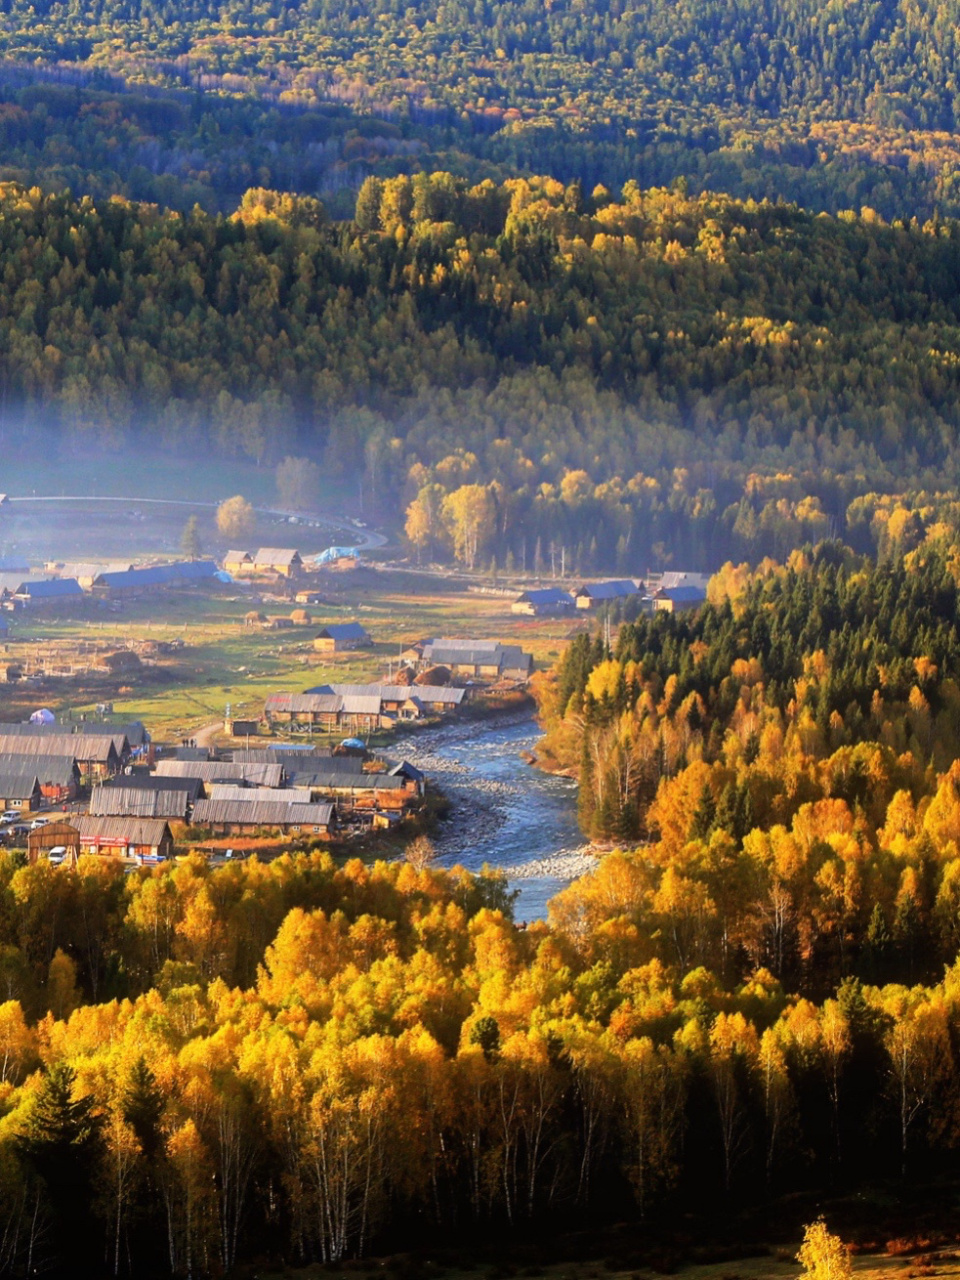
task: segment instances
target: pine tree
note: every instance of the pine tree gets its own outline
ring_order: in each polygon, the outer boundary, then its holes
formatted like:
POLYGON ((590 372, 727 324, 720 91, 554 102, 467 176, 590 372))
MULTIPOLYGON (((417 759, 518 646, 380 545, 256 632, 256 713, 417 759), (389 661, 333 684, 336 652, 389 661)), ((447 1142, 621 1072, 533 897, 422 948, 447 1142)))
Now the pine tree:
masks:
POLYGON ((153 1073, 142 1056, 134 1065, 122 1100, 123 1118, 132 1128, 148 1165, 152 1168, 163 1155, 165 1150, 165 1139, 161 1124, 164 1107, 164 1100, 153 1073))
POLYGON ((878 901, 873 907, 861 955, 861 964, 864 980, 875 985, 883 985, 887 978, 893 947, 893 940, 881 905, 878 901))
POLYGON ((578 825, 583 834, 589 837, 594 834, 595 799, 593 771, 593 763, 589 747, 588 735, 584 734, 581 757, 577 798, 578 825))
POLYGON ((717 807, 709 784, 705 784, 691 822, 690 833, 690 839, 707 839, 715 823, 717 812, 717 807))
POLYGON ((749 786, 745 780, 738 788, 737 803, 737 811, 735 829, 735 836, 740 841, 754 829, 753 803, 749 786))
POLYGON ((716 811, 713 825, 718 829, 725 831, 739 839, 738 789, 733 782, 728 782, 723 789, 716 807, 716 811))
POLYGON ((916 976, 923 948, 923 929, 919 906, 912 894, 908 893, 903 895, 897 907, 894 920, 893 935, 898 958, 899 977, 910 985, 918 980, 916 976))
POLYGON ((475 1022, 470 1035, 470 1043, 480 1047, 487 1061, 493 1061, 499 1056, 500 1048, 500 1031, 499 1024, 492 1015, 483 1015, 475 1022))
POLYGON ((52 1239, 62 1255, 62 1264, 69 1258, 71 1274, 80 1277, 96 1275, 101 1241, 94 1213, 94 1181, 102 1151, 102 1117, 95 1112, 95 1099, 90 1095, 73 1098, 75 1072, 66 1064, 58 1063, 51 1068, 38 1093, 24 1130, 16 1142, 16 1150, 25 1166, 39 1182, 53 1221, 52 1239))
POLYGON ((198 559, 202 550, 198 527, 198 521, 196 515, 191 515, 185 525, 181 536, 180 545, 185 556, 192 561, 198 559))

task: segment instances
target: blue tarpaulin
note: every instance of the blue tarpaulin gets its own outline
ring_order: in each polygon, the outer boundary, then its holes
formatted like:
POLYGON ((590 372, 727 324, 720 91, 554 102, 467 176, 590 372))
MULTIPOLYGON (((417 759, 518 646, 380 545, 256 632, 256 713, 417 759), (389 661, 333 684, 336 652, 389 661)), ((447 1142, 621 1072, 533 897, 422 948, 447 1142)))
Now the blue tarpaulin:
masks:
POLYGON ((325 550, 314 557, 314 562, 318 565, 332 562, 341 558, 358 558, 360 553, 358 548, 354 547, 330 547, 325 550))

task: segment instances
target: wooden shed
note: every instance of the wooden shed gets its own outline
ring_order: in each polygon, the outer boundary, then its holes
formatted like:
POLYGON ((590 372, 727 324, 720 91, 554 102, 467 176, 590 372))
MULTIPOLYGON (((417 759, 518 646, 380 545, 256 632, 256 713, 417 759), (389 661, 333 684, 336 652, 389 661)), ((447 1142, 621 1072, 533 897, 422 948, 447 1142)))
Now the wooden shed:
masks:
POLYGON ((291 548, 259 548, 253 557, 252 571, 256 576, 275 575, 289 578, 294 577, 303 569, 303 563, 298 550, 291 548))
POLYGON ((314 650, 323 653, 336 653, 368 647, 373 643, 368 632, 358 621, 344 623, 330 624, 322 629, 314 639, 314 650))
POLYGON ((238 550, 229 550, 224 557, 223 564, 224 571, 234 577, 242 576, 251 572, 253 563, 253 559, 249 552, 238 550))
POLYGON ((339 726, 342 700, 338 695, 330 693, 314 694, 297 694, 279 693, 268 696, 265 703, 265 718, 269 724, 303 725, 307 727, 334 730, 339 726))
POLYGON ((76 819, 76 828, 79 834, 80 852, 138 862, 158 862, 170 858, 174 851, 174 841, 166 819, 83 815, 76 819))
POLYGON ((80 851, 80 836, 76 824, 66 821, 50 822, 35 830, 31 830, 27 837, 28 859, 32 866, 42 857, 48 856, 50 849, 64 847, 69 851, 65 862, 75 863, 80 851))

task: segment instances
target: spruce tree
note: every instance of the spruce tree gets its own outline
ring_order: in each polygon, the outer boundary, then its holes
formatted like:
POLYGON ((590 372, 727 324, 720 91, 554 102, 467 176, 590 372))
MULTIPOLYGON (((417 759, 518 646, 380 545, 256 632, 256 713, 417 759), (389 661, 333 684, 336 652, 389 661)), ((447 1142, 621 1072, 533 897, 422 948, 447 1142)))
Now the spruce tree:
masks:
POLYGON ((42 1084, 21 1135, 16 1141, 16 1150, 23 1164, 37 1180, 52 1221, 51 1243, 59 1255, 54 1265, 60 1270, 69 1262, 70 1274, 80 1277, 97 1275, 101 1240, 94 1213, 94 1183, 102 1151, 102 1119, 95 1111, 95 1099, 90 1095, 73 1098, 75 1072, 63 1062, 52 1067, 42 1084))
POLYGON ((887 980, 893 948, 893 940, 881 905, 876 901, 872 911, 861 955, 861 966, 864 980, 874 985, 883 985, 887 980))
POLYGON ((706 840, 714 826, 717 814, 717 807, 709 784, 704 784, 697 807, 693 815, 689 834, 691 839, 697 839, 706 840))
POLYGON ((161 1125, 164 1108, 164 1100, 153 1073, 142 1056, 134 1065, 122 1101, 124 1119, 132 1128, 149 1167, 153 1167, 165 1152, 165 1140, 161 1125))

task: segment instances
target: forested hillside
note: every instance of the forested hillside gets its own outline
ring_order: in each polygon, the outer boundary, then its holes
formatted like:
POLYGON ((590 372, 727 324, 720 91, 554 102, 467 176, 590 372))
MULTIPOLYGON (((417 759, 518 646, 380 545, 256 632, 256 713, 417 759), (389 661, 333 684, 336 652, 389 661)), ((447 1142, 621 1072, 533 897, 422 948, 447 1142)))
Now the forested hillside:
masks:
POLYGON ((899 529, 909 542, 949 501, 936 491, 955 479, 960 373, 960 225, 950 222, 884 224, 878 217, 815 217, 789 206, 626 186, 619 197, 543 179, 472 186, 447 174, 365 182, 352 223, 331 223, 317 200, 252 190, 233 216, 178 215, 117 200, 96 204, 7 185, 0 193, 0 374, 6 432, 52 418, 72 444, 146 442, 179 449, 202 447, 270 462, 297 447, 322 457, 328 475, 355 474, 360 463, 367 499, 422 503, 418 535, 427 551, 443 534, 433 517, 443 495, 479 487, 478 556, 534 566, 537 545, 563 544, 577 570, 631 564, 661 541, 679 558, 714 568, 719 558, 777 554, 860 521, 867 550, 879 546, 870 492, 903 493, 917 520, 899 529))
POLYGON ((98 192, 104 171, 117 175, 118 190, 137 198, 167 198, 186 210, 199 190, 210 204, 239 197, 238 172, 247 162, 253 171, 247 181, 319 194, 356 187, 363 175, 445 167, 472 179, 549 171, 565 182, 660 185, 684 174, 693 185, 745 196, 795 199, 815 209, 876 208, 884 217, 959 213, 956 9, 952 4, 816 0, 748 0, 735 6, 639 0, 559 0, 555 3, 425 0, 369 4, 209 2, 30 3, 5 0, 0 31, 3 164, 31 180, 98 192), (348 108, 352 130, 329 118, 329 105, 348 108), (143 88, 164 90, 164 100, 150 107, 143 88), (239 112, 219 110, 224 96, 243 107, 239 112))
MULTIPOLYGON (((614 653, 586 635, 577 636, 539 692, 548 734, 541 747, 545 759, 578 772, 582 824, 591 836, 658 840, 658 859, 709 864, 723 846, 732 857, 755 826, 768 833, 763 843, 749 843, 750 856, 764 859, 797 836, 798 815, 820 813, 855 837, 857 866, 819 880, 808 923, 811 936, 826 937, 824 895, 841 894, 843 911, 892 910, 898 894, 895 876, 887 902, 880 883, 894 870, 887 857, 894 835, 920 839, 915 870, 936 880, 946 871, 952 828, 942 826, 955 787, 960 659, 955 526, 940 525, 912 552, 877 565, 834 542, 792 555, 788 565, 727 566, 710 582, 710 604, 690 615, 653 614, 620 628, 614 653)), ((953 940, 945 939, 944 958, 952 954, 953 940)))
POLYGON ((434 1275, 450 1260, 473 1269, 476 1257, 548 1259, 573 1227, 630 1221, 608 1266, 617 1271, 656 1262, 722 1212, 735 1245, 737 1214, 784 1194, 931 1176, 954 1161, 960 983, 956 967, 934 973, 939 955, 957 948, 956 794, 949 774, 922 822, 905 790, 895 792, 877 853, 868 820, 850 800, 810 801, 799 808, 790 830, 753 831, 741 842, 719 827, 707 842, 612 857, 556 899, 550 921, 519 931, 508 918, 502 881, 397 864, 335 866, 325 853, 213 870, 201 857, 127 876, 119 865, 87 856, 73 874, 0 856, 0 1275, 205 1277, 359 1257, 366 1274, 434 1275))

